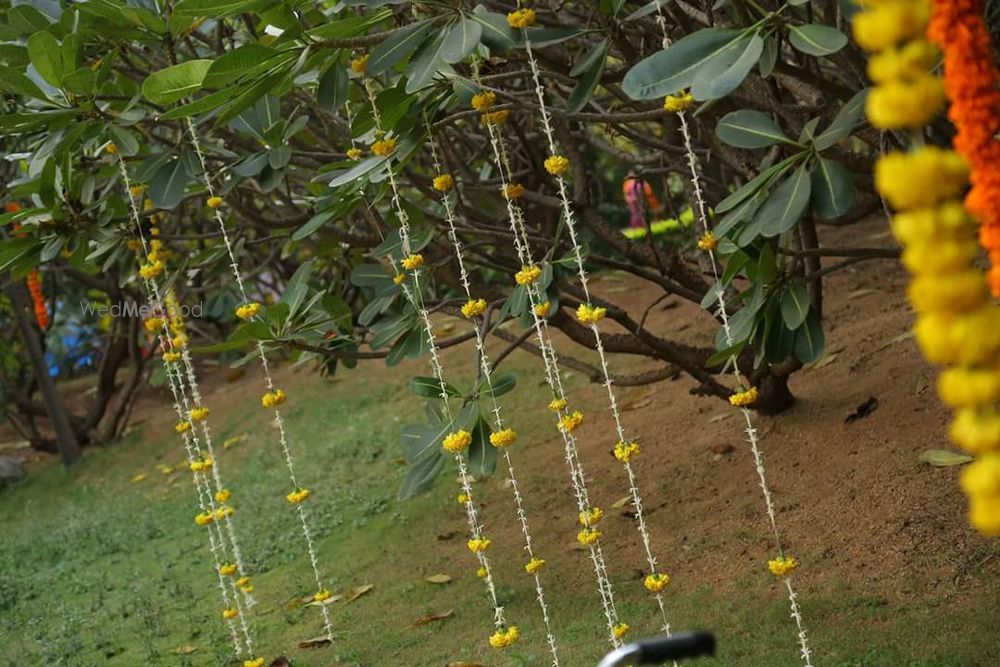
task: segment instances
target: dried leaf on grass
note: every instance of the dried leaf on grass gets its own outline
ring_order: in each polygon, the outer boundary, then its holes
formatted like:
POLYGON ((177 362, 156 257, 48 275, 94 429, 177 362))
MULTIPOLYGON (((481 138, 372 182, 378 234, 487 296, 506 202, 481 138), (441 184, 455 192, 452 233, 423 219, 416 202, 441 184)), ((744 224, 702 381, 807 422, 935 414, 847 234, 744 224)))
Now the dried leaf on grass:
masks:
POLYGON ((364 585, 360 586, 354 587, 345 590, 344 595, 346 602, 350 603, 367 593, 371 591, 374 587, 373 585, 364 585))
POLYGON ((631 496, 625 496, 613 503, 611 507, 615 509, 620 509, 624 507, 631 502, 631 496))
POLYGON ((194 653, 199 649, 197 647, 190 645, 185 645, 174 649, 173 653, 180 655, 184 655, 194 653))
POLYGON ((437 621, 448 619, 454 615, 454 609, 450 609, 444 612, 425 615, 417 619, 410 627, 417 627, 437 621))
POLYGON ((332 643, 330 639, 325 635, 303 640, 298 643, 298 648, 314 648, 326 645, 332 643))
POLYGON ((448 583, 453 580, 449 574, 439 573, 426 577, 425 580, 430 583, 435 584, 444 584, 448 583))
POLYGON ((973 457, 963 453, 948 450, 934 449, 930 449, 920 453, 919 460, 930 465, 937 467, 948 467, 961 465, 973 461, 973 457))
POLYGON ((449 662, 446 667, 485 667, 481 663, 462 661, 455 662, 449 662))

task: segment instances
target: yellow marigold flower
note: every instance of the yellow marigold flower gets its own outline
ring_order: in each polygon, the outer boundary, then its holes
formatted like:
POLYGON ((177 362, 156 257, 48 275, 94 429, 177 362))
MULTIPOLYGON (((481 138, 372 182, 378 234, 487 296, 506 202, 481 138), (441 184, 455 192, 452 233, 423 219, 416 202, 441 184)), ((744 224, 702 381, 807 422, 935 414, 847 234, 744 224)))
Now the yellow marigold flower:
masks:
POLYGON ((175 425, 175 431, 178 433, 185 433, 191 429, 191 424, 188 420, 183 422, 180 422, 175 425))
POLYGON ((519 29, 525 29, 533 25, 536 19, 536 14, 534 10, 529 8, 521 8, 507 14, 508 23, 512 28, 519 29))
POLYGON ((510 428, 506 428, 499 431, 491 433, 490 438, 491 444, 496 447, 505 447, 513 444, 517 438, 516 432, 510 428))
POLYGON ((314 594, 313 599, 318 602, 322 602, 331 598, 333 594, 328 590, 324 589, 314 594))
POLYGON ((350 69, 355 73, 362 74, 366 71, 369 54, 363 54, 358 56, 350 61, 350 69))
MULTIPOLYGON (((158 236, 160 233, 160 229, 154 226, 149 229, 149 234, 154 237, 158 236)), ((152 209, 152 202, 147 199, 147 209, 152 209)))
POLYGON ((216 209, 220 207, 223 202, 223 198, 219 196, 211 196, 206 200, 206 204, 209 208, 216 209))
POLYGON ((509 118, 511 112, 508 108, 486 113, 481 116, 483 124, 494 126, 498 126, 504 124, 509 118))
POLYGON ((310 497, 311 493, 308 489, 303 488, 301 489, 297 489, 286 495, 286 499, 289 503, 296 504, 300 504, 310 497))
POLYGON ((909 153, 895 152, 884 156, 877 161, 875 169, 875 185, 894 208, 905 210, 933 206, 940 202, 955 199, 961 194, 967 184, 968 168, 963 158, 956 153, 933 146, 926 146, 909 153))
POLYGON ((231 497, 231 491, 227 489, 223 488, 215 492, 214 497, 216 502, 220 503, 224 503, 228 502, 231 497))
POLYGON ((148 476, 144 473, 138 473, 131 478, 131 483, 139 483, 145 480, 148 476))
POLYGON ((612 631, 615 637, 619 639, 623 638, 630 630, 630 627, 627 623, 621 622, 613 625, 612 631))
POLYGON ((579 513, 578 519, 580 524, 586 527, 591 527, 599 523, 602 518, 603 520, 604 515, 603 511, 598 507, 594 507, 579 513))
POLYGON ((869 78, 878 85, 892 81, 920 78, 925 75, 937 64, 940 54, 936 46, 925 40, 919 39, 907 43, 898 49, 889 49, 873 55, 869 59, 867 69, 869 78))
POLYGON ((491 646, 495 648, 505 648, 517 642, 520 636, 516 626, 512 626, 504 630, 497 630, 489 639, 491 646))
POLYGON ((486 577, 488 573, 486 569, 486 568, 481 566, 477 569, 476 573, 477 577, 481 578, 485 578, 486 577))
POLYGON ((239 586, 240 590, 246 594, 252 593, 254 590, 254 586, 252 585, 246 584, 248 585, 239 586))
POLYGON ((797 568, 799 564, 796 558, 789 556, 779 556, 778 558, 769 560, 768 567, 771 573, 776 576, 781 577, 788 575, 797 568))
POLYGON ((400 285, 404 282, 406 278, 405 274, 401 273, 398 273, 393 276, 393 283, 396 285, 400 285))
POLYGON ((248 659, 243 661, 243 667, 264 667, 265 662, 264 658, 257 658, 255 659, 248 659))
POLYGON ((189 415, 192 421, 201 421, 205 419, 210 413, 209 408, 203 406, 194 408, 190 411, 189 415))
POLYGON ((540 318, 545 318, 550 314, 551 310, 551 302, 547 301, 537 304, 533 307, 533 311, 536 316, 540 318))
POLYGON ((1000 453, 988 453, 978 458, 963 469, 960 476, 961 485, 966 494, 972 499, 990 496, 997 496, 1000 492, 1000 453))
POLYGON ((456 499, 459 504, 463 505, 469 502, 471 498, 468 494, 462 493, 457 495, 456 499))
POLYGON ((577 538, 578 542, 585 545, 590 545, 595 543, 601 537, 601 532, 592 528, 586 527, 579 531, 577 538))
POLYGON ((668 95, 664 100, 663 108, 668 112, 677 113, 688 109, 693 106, 694 102, 693 95, 689 92, 682 92, 671 95, 668 95))
POLYGON ((219 573, 224 576, 230 576, 236 573, 238 567, 234 564, 230 563, 219 566, 219 573))
POLYGON ((989 285, 983 272, 970 266, 967 270, 949 275, 925 275, 914 277, 907 289, 909 299, 918 312, 950 312, 959 313, 973 310, 988 302, 990 298, 989 285))
POLYGON ((449 174, 442 174, 437 176, 433 180, 433 186, 435 190, 442 192, 448 192, 454 187, 454 178, 449 174))
POLYGON ((238 307, 235 312, 236 312, 237 317, 243 320, 249 320, 258 315, 261 309, 261 304, 256 302, 248 302, 238 307))
POLYGON ((165 475, 169 475, 174 472, 174 468, 163 464, 158 464, 156 467, 158 471, 165 475))
POLYGON ((751 405, 758 399, 758 392, 756 387, 750 387, 749 389, 738 391, 729 397, 729 401, 733 406, 744 407, 751 405))
POLYGON ((656 593, 661 591, 670 583, 670 578, 667 574, 661 573, 656 573, 645 576, 644 585, 647 590, 656 593))
POLYGON ((703 234, 699 239, 696 246, 701 250, 706 251, 714 251, 718 246, 718 240, 714 234, 710 231, 703 234))
POLYGON ((938 392, 942 401, 951 408, 973 407, 980 405, 989 405, 1000 401, 1000 367, 978 368, 954 367, 943 371, 938 379, 938 392))
POLYGON ((578 321, 584 324, 593 324, 603 319, 606 315, 606 308, 593 306, 589 304, 581 304, 578 308, 576 314, 578 321))
POLYGON ((970 499, 969 514, 969 524, 984 535, 994 537, 1000 536, 1000 493, 989 496, 978 496, 970 499))
POLYGON ((287 397, 285 392, 281 389, 276 389, 263 395, 261 399, 262 405, 267 408, 271 408, 284 403, 287 397))
POLYGON ((534 574, 543 568, 546 563, 544 559, 533 557, 524 567, 526 573, 530 574, 534 574))
POLYGON ((196 472, 211 469, 214 464, 214 460, 211 456, 207 456, 193 461, 189 464, 190 469, 196 472))
POLYGON ((639 454, 640 450, 638 443, 634 442, 626 442, 620 441, 614 446, 613 453, 615 458, 624 463, 626 463, 639 454))
POLYGON ((390 155, 395 151, 397 144, 396 140, 390 138, 376 141, 372 146, 372 153, 377 156, 382 157, 386 157, 390 155))
POLYGON ((989 407, 972 407, 962 408, 957 411, 949 429, 949 437, 958 446, 974 455, 979 455, 993 451, 1000 450, 1000 411, 990 405, 989 407))
POLYGON ((939 78, 928 73, 916 79, 905 81, 893 81, 876 86, 870 91, 865 104, 867 117, 873 126, 880 129, 899 129, 918 128, 924 126, 944 108, 945 100, 943 85, 939 78))
POLYGON ((114 155, 118 153, 118 147, 112 142, 110 142, 105 145, 105 150, 110 154, 114 155))
POLYGON ((151 317, 144 321, 144 326, 147 331, 151 333, 155 333, 161 329, 162 329, 165 323, 163 319, 159 317, 151 317))
POLYGON ((249 576, 243 576, 236 580, 236 585, 241 588, 243 588, 249 585, 251 580, 249 576))
POLYGON ((855 15, 853 19, 853 32, 855 40, 865 51, 876 52, 889 48, 909 39, 922 36, 929 16, 928 3, 922 2, 900 1, 881 3, 855 15))
POLYGON ((360 148, 356 147, 352 147, 346 151, 346 156, 349 160, 356 161, 360 160, 364 156, 364 151, 360 148))
POLYGON ((915 339, 929 361, 938 365, 980 365, 994 363, 1000 354, 1000 309, 988 303, 977 310, 959 315, 948 313, 931 313, 921 314, 914 326, 915 339))
MULTIPOLYGON (((152 201, 148 198, 143 201, 143 210, 147 212, 153 210, 155 207, 152 201)), ((150 230, 151 235, 153 230, 150 230)))
POLYGON ((936 243, 920 242, 904 249, 901 259, 904 265, 911 273, 919 275, 938 275, 955 273, 966 269, 972 265, 979 252, 979 244, 971 239, 956 241, 946 239, 936 243))
POLYGON ((563 398, 557 398, 550 401, 548 405, 548 409, 553 412, 558 412, 566 408, 568 404, 567 399, 563 398))
POLYGON ((583 413, 579 411, 574 411, 573 413, 563 416, 558 422, 558 429, 566 433, 570 433, 582 424, 584 417, 583 413))
POLYGON ((523 266, 522 269, 515 274, 515 280, 518 285, 527 285, 535 283, 540 277, 542 273, 542 269, 536 265, 530 266, 523 266))
POLYGON ((126 246, 128 250, 133 251, 137 251, 142 248, 142 244, 140 240, 136 239, 128 239, 126 242, 126 246))
POLYGON ((521 197, 525 191, 525 187, 520 184, 510 184, 501 189, 501 193, 504 198, 508 200, 515 200, 521 197))
POLYGON ((231 620, 237 617, 238 613, 235 608, 228 608, 222 611, 222 615, 223 619, 227 620, 231 620))
POLYGON ((415 270, 424 265, 424 257, 420 254, 411 254, 401 260, 401 266, 407 270, 415 270))
POLYGON ((484 538, 476 538, 468 540, 467 545, 468 549, 474 553, 481 553, 487 550, 491 544, 491 540, 484 538))
POLYGON ((197 514, 195 518, 195 523, 200 526, 207 526, 213 522, 213 517, 211 513, 207 512, 202 512, 197 514))
POLYGON ((559 155, 552 155, 545 159, 544 166, 547 172, 552 175, 559 175, 564 173, 569 166, 569 160, 563 156, 559 155))
POLYGON ((140 276, 145 279, 151 279, 163 273, 164 267, 162 260, 157 260, 142 265, 139 270, 140 276))
POLYGON ((184 334, 180 333, 171 338, 171 346, 175 348, 185 348, 188 343, 188 337, 184 334))
POLYGON ((471 434, 465 430, 461 430, 448 434, 443 440, 443 448, 447 451, 453 453, 461 452, 471 444, 472 440, 471 434))
POLYGON ((467 303, 462 306, 461 311, 465 318, 472 319, 481 315, 484 313, 487 307, 487 302, 481 298, 479 299, 470 299, 467 303))
POLYGON ((145 192, 146 186, 144 185, 134 185, 129 188, 130 194, 134 197, 139 197, 145 192))
POLYGON ((495 104, 496 98, 495 93, 488 91, 484 91, 474 95, 471 100, 471 107, 477 111, 483 112, 487 111, 495 104))

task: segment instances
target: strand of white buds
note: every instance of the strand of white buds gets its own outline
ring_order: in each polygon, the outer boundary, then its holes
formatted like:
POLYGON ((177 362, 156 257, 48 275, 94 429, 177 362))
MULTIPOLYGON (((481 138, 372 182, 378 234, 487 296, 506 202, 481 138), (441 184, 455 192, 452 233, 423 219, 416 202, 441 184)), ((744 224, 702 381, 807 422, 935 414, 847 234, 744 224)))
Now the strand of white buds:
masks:
MULTIPOLYGON (((412 289, 406 282, 400 283, 403 293, 422 320, 429 349, 432 371, 438 383, 446 418, 453 424, 454 418, 450 404, 443 366, 440 359, 432 322, 425 306, 419 280, 421 272, 417 266, 412 272, 412 289)), ((469 526, 471 540, 478 541, 483 539, 482 526, 478 516, 477 505, 472 494, 471 481, 464 456, 457 450, 453 455, 458 466, 460 482, 465 499, 464 505, 469 526)), ((385 159, 391 195, 391 204, 399 222, 402 256, 409 257, 412 251, 409 218, 403 206, 390 155, 385 159)), ((503 607, 499 602, 490 561, 483 550, 476 549, 474 553, 481 569, 494 614, 494 626, 499 631, 507 626, 503 607)), ((374 90, 369 79, 365 77, 363 86, 370 104, 377 137, 383 133, 383 121, 376 102, 374 90)))
MULTIPOLYGON (((562 382, 558 362, 545 319, 540 318, 535 308, 546 300, 541 294, 535 282, 526 286, 537 342, 543 361, 545 377, 555 399, 569 403, 562 382)), ((587 544, 594 569, 611 644, 616 648, 622 643, 614 631, 619 622, 612 589, 599 539, 587 544)), ((559 429, 564 443, 565 457, 570 473, 571 485, 580 515, 587 518, 591 508, 576 443, 576 436, 569 429, 559 429)), ((512 197, 505 196, 508 218, 513 236, 513 245, 523 266, 534 266, 530 244, 523 222, 523 213, 512 197)), ((488 122, 486 127, 501 183, 501 192, 506 193, 508 188, 512 184, 510 164, 506 152, 506 147, 499 129, 488 122)), ((479 86, 478 62, 473 69, 474 78, 479 86)), ((570 413, 564 408, 557 412, 560 418, 570 413)))
MULTIPOLYGON (((307 513, 300 503, 295 503, 297 515, 318 593, 326 590, 320 571, 315 544, 309 524, 307 513)), ((250 301, 220 206, 215 205, 212 209, 226 249, 236 285, 242 298, 242 304, 250 301)), ((274 425, 277 432, 280 449, 285 462, 293 492, 300 489, 284 423, 279 407, 276 403, 272 407, 274 414, 274 425)), ((217 198, 194 122, 188 117, 187 126, 192 146, 198 159, 207 193, 210 201, 217 198)), ((268 393, 274 392, 275 387, 268 363, 265 348, 262 342, 258 338, 256 345, 263 375, 268 393)), ((327 605, 322 603, 318 605, 322 616, 326 638, 332 642, 334 638, 332 623, 327 605)))
MULTIPOLYGON (((238 542, 230 515, 223 515, 228 531, 225 536, 213 519, 208 531, 209 543, 224 609, 231 609, 230 592, 226 585, 232 587, 232 596, 247 652, 253 655, 253 642, 240 594, 232 581, 223 576, 220 569, 224 561, 228 561, 228 551, 232 549, 234 561, 238 559, 238 542)), ((223 488, 213 456, 214 489, 203 472, 195 472, 193 478, 200 512, 216 516, 214 493, 223 488)), ((184 381, 173 363, 164 358, 163 363, 173 400, 173 407, 179 423, 187 421, 190 410, 184 390, 184 381)), ((129 205, 131 223, 140 242, 144 257, 149 258, 149 247, 142 230, 140 216, 124 161, 119 152, 118 164, 129 205)), ((188 466, 203 458, 197 436, 193 431, 187 430, 181 434, 188 466)), ((164 312, 160 287, 153 278, 141 278, 153 312, 164 312)), ((223 618, 229 630, 235 655, 242 655, 243 647, 233 618, 223 618)), ((172 345, 168 324, 165 318, 162 327, 163 337, 168 346, 172 345)), ((252 597, 244 600, 252 606, 252 597)), ((196 385, 192 385, 192 391, 196 391, 196 385)))
MULTIPOLYGON (((484 329, 474 322, 477 355, 479 362, 480 372, 487 387, 491 402, 494 421, 494 432, 504 432, 505 426, 500 405, 495 394, 491 366, 484 339, 484 329)), ((515 506, 515 510, 524 538, 524 550, 529 562, 534 562, 536 557, 532 544, 532 537, 523 499, 514 470, 509 448, 503 447, 502 452, 507 468, 509 482, 515 506)), ((448 192, 444 191, 440 196, 448 225, 448 233, 459 268, 460 278, 467 300, 471 302, 473 297, 466 267, 463 248, 457 233, 455 213, 448 192)), ((556 638, 552 629, 549 613, 540 576, 537 570, 531 573, 534 579, 537 600, 542 616, 553 667, 559 667, 558 652, 556 638)), ((436 175, 444 173, 431 127, 425 115, 424 119, 433 163, 436 175)))
MULTIPOLYGON (((574 214, 567 190, 566 182, 560 171, 553 170, 563 211, 563 218, 569 235, 581 287, 588 305, 592 302, 588 284, 588 278, 584 263, 582 250, 577 234, 574 214)), ((559 156, 538 64, 532 49, 529 33, 524 31, 524 40, 526 53, 539 106, 542 128, 547 140, 550 156, 559 156)), ((599 328, 596 319, 584 324, 592 330, 607 394, 609 411, 613 418, 618 443, 629 442, 623 427, 617 398, 615 393, 599 328)), ((648 526, 642 514, 642 500, 631 464, 626 460, 623 465, 629 478, 629 490, 637 517, 637 527, 644 549, 650 575, 657 574, 657 561, 653 554, 648 526)), ((669 633, 669 624, 662 595, 657 591, 655 597, 660 614, 664 631, 669 633)))

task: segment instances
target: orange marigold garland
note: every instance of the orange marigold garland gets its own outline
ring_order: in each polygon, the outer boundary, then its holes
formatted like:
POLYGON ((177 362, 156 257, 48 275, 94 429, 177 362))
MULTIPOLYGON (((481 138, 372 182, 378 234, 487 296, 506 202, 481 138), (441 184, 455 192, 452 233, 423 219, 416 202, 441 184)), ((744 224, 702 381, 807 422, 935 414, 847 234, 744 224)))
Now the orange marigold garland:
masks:
POLYGON ((28 272, 26 279, 26 283, 32 299, 34 312, 38 326, 44 331, 48 328, 50 321, 49 311, 43 295, 40 274, 37 269, 33 269, 28 272))
POLYGON ((978 218, 980 243, 988 251, 992 267, 988 275, 993 296, 1000 297, 1000 142, 996 138, 1000 125, 1000 74, 995 63, 989 32, 983 18, 984 4, 981 0, 934 0, 927 36, 942 50, 944 58, 944 87, 950 103, 948 114, 957 131, 953 147, 969 163, 971 188, 965 199, 966 209, 978 218))
MULTIPOLYGON (((948 434, 956 444, 978 458, 962 472, 962 486, 970 500, 969 522, 983 534, 1000 536, 1000 358, 1000 310, 991 300, 986 276, 972 264, 976 255, 975 222, 960 200, 968 183, 969 165, 996 164, 993 134, 997 129, 996 118, 995 74, 990 61, 970 58, 970 51, 990 47, 971 25, 970 14, 979 4, 969 0, 938 2, 929 36, 945 46, 946 68, 951 67, 947 93, 954 105, 950 114, 960 130, 955 147, 965 155, 933 146, 916 145, 908 152, 892 152, 880 158, 875 168, 875 184, 880 194, 896 211, 891 228, 904 249, 902 261, 914 277, 907 292, 917 314, 914 336, 927 360, 945 368, 939 380, 939 392, 944 403, 956 411, 948 434)), ((867 102, 868 117, 882 130, 917 129, 911 108, 887 103, 890 99, 878 91, 923 79, 933 65, 925 56, 930 45, 921 35, 928 22, 927 0, 896 0, 890 3, 870 3, 855 17, 854 30, 857 43, 873 53, 868 71, 877 84, 867 102)), ((967 207, 979 214, 984 200, 997 204, 996 193, 1000 181, 995 174, 980 173, 967 207)), ((983 229, 995 224, 996 218, 983 219, 983 229)))

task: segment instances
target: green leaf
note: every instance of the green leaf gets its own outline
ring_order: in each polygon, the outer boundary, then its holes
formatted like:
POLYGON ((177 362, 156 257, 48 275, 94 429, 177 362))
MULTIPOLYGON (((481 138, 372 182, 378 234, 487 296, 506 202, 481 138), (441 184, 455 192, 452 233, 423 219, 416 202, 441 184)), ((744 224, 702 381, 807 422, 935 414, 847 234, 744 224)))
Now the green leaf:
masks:
POLYGON ((47 96, 43 93, 33 81, 23 74, 15 69, 10 67, 0 65, 0 91, 6 92, 16 95, 22 95, 42 100, 48 100, 47 96))
POLYGON ((696 100, 709 100, 723 97, 739 87, 759 59, 764 48, 764 40, 755 33, 740 41, 736 47, 725 51, 700 68, 691 86, 691 92, 696 100))
POLYGON ((413 93, 425 87, 442 68, 446 68, 451 72, 451 67, 445 63, 442 57, 445 41, 444 35, 438 34, 428 41, 424 43, 411 60, 406 70, 407 79, 405 89, 405 93, 413 93))
POLYGON ((177 101, 195 92, 201 88, 202 82, 214 61, 203 59, 198 59, 184 62, 153 73, 142 84, 143 95, 154 104, 167 105, 177 101))
POLYGON ((52 34, 46 31, 41 31, 29 36, 27 43, 28 54, 32 64, 44 80, 55 87, 61 87, 61 80, 65 73, 59 43, 52 34))
POLYGON ((473 51, 480 42, 483 30, 482 23, 472 18, 463 17, 449 30, 444 40, 442 56, 446 63, 456 63, 461 61, 473 51))
POLYGON ((739 48, 743 31, 729 29, 707 28, 688 35, 668 47, 640 61, 628 71, 622 83, 623 91, 633 99, 642 100, 663 97, 691 86, 702 67, 713 60, 739 48))
POLYGON ((289 307, 289 317, 293 318, 297 311, 304 301, 308 291, 308 282, 312 272, 313 260, 307 260, 301 264, 289 280, 281 297, 281 302, 287 303, 289 307))
POLYGON ((754 222, 760 221, 760 233, 767 237, 776 236, 789 230, 795 226, 807 208, 810 199, 811 183, 809 173, 804 167, 799 167, 795 172, 773 191, 755 215, 754 222))
POLYGON ((363 287, 371 287, 380 285, 391 280, 392 277, 387 273, 385 268, 382 264, 366 263, 357 266, 352 270, 350 278, 352 285, 363 287))
POLYGON ((379 322, 372 327, 374 334, 370 342, 370 347, 375 350, 383 348, 391 341, 408 331, 413 329, 416 323, 416 317, 411 311, 379 322))
POLYGON ((863 118, 865 102, 869 89, 862 89, 843 105, 834 118, 829 127, 814 139, 813 143, 816 149, 821 151, 832 146, 845 137, 849 135, 863 118))
POLYGON ((277 0, 182 0, 175 7, 174 12, 180 16, 220 17, 255 11, 273 4, 277 4, 277 0))
POLYGON ((549 46, 564 42, 583 34, 583 31, 577 28, 562 26, 545 27, 543 26, 535 26, 527 29, 524 33, 524 41, 531 43, 532 47, 542 47, 549 46))
POLYGON ((162 164, 157 170, 150 181, 149 192, 149 198, 157 208, 174 209, 183 199, 187 183, 187 174, 181 159, 175 159, 162 164))
POLYGON ((422 458, 409 469, 399 489, 398 496, 400 500, 405 500, 413 497, 430 489, 443 468, 447 459, 441 450, 437 449, 422 458))
POLYGON ((836 218, 848 212, 853 204, 855 190, 853 173, 840 163, 820 157, 812 172, 812 206, 817 215, 826 219, 836 218))
POLYGON ((505 15, 489 11, 482 5, 476 5, 471 18, 481 24, 482 30, 481 41, 492 50, 502 53, 518 45, 521 41, 521 34, 510 27, 505 15))
POLYGON ((803 363, 810 363, 819 359, 822 355, 825 344, 825 339, 819 315, 816 311, 811 310, 803 325, 797 329, 793 349, 795 356, 803 363))
POLYGON ((716 134, 721 140, 730 145, 739 148, 754 149, 768 147, 780 142, 792 143, 790 139, 784 135, 770 116, 759 111, 753 110, 738 110, 730 113, 721 118, 716 127, 716 134))
POLYGON ((810 310, 810 301, 808 292, 804 282, 797 280, 788 284, 781 294, 780 305, 782 320, 788 329, 794 331, 804 322, 810 310))
POLYGON ((787 159, 768 168, 722 200, 715 208, 716 213, 723 213, 731 209, 755 193, 773 179, 785 171, 790 165, 790 160, 787 159))
POLYGON ((496 448, 491 444, 489 439, 491 432, 489 424, 480 416, 472 433, 472 441, 468 450, 468 466, 469 472, 474 478, 479 479, 491 476, 495 470, 498 453, 496 448))
POLYGON ((135 156, 139 150, 139 142, 129 130, 112 124, 108 129, 114 143, 119 152, 123 155, 127 157, 135 156))
MULTIPOLYGON (((515 388, 517 381, 517 373, 510 372, 497 376, 491 377, 492 385, 492 397, 499 397, 511 391, 515 388)), ((485 386, 481 388, 485 393, 489 393, 489 388, 485 386)), ((485 380, 483 384, 485 385, 485 380)))
POLYGON ((606 64, 609 45, 608 39, 604 39, 593 47, 571 71, 572 76, 580 75, 580 78, 567 100, 567 110, 572 113, 581 110, 587 103, 600 82, 606 64))
POLYGON ((414 52, 425 39, 433 27, 433 22, 429 20, 423 20, 407 26, 394 33, 372 49, 370 57, 367 63, 367 73, 372 76, 383 73, 414 52))
POLYGON ((831 26, 816 24, 807 24, 799 26, 794 26, 790 28, 789 40, 792 46, 798 50, 809 55, 818 56, 826 56, 840 51, 848 42, 847 36, 837 29, 831 26))
MULTIPOLYGON (((424 376, 414 376, 410 381, 408 386, 409 390, 418 396, 425 398, 439 400, 441 399, 441 385, 437 378, 424 376)), ((448 396, 453 397, 459 397, 461 394, 458 389, 448 383, 445 383, 445 390, 448 396)))
POLYGON ((765 39, 764 48, 758 64, 761 77, 766 78, 772 73, 780 54, 780 44, 778 40, 774 35, 770 35, 765 39))
POLYGON ((963 465, 973 461, 974 457, 964 453, 949 450, 933 449, 929 449, 922 452, 918 457, 920 461, 935 467, 950 467, 963 465))
POLYGON ((280 53, 276 50, 254 42, 250 42, 224 54, 212 62, 202 81, 203 86, 213 88, 220 88, 245 76, 251 68, 263 64, 280 53))
POLYGON ((189 117, 212 110, 221 106, 239 94, 242 90, 237 86, 231 86, 202 97, 196 100, 174 108, 166 112, 160 116, 160 120, 170 120, 189 117))

